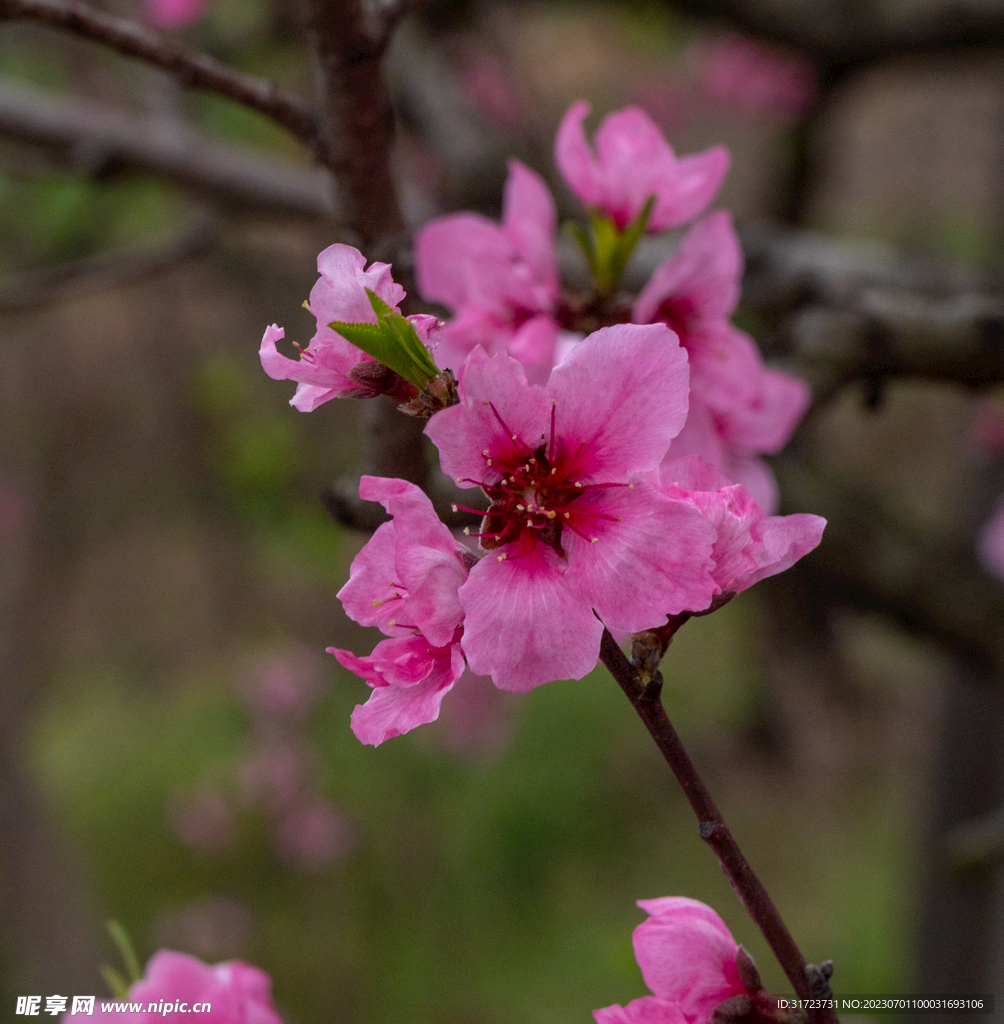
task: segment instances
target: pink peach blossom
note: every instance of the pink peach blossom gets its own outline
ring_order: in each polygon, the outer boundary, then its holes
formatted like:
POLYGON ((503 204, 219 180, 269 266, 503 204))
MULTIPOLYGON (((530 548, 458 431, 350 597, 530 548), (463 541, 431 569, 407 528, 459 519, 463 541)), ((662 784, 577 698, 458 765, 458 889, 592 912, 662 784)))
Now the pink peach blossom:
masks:
POLYGON ((586 206, 604 212, 622 230, 637 217, 650 195, 656 199, 646 228, 654 233, 681 225, 701 213, 714 198, 728 170, 729 156, 726 148, 718 146, 696 155, 678 159, 653 121, 638 107, 629 107, 611 114, 602 121, 595 135, 596 153, 591 150, 584 133, 583 122, 590 110, 589 104, 580 101, 572 105, 562 120, 555 141, 555 162, 572 190, 586 206))
POLYGON ((458 595, 474 556, 454 540, 447 527, 439 520, 427 496, 416 486, 405 481, 363 476, 360 485, 360 497, 381 502, 394 519, 380 526, 351 564, 349 581, 338 594, 347 614, 360 624, 377 626, 391 638, 378 644, 370 656, 359 657, 346 650, 328 648, 343 666, 364 678, 374 689, 367 703, 354 709, 351 727, 361 742, 375 745, 436 718, 443 698, 464 671, 464 660, 459 645, 463 613, 458 595))
POLYGON ((738 302, 743 263, 741 250, 729 214, 717 211, 693 225, 677 251, 655 271, 634 304, 633 317, 638 323, 664 322, 676 332, 689 355, 691 370, 691 409, 689 421, 668 453, 671 460, 695 453, 720 468, 732 481, 742 483, 766 512, 776 509, 776 487, 769 469, 758 456, 777 453, 787 442, 811 401, 810 389, 802 380, 765 366, 754 341, 728 321, 738 302))
POLYGON ((819 544, 826 521, 821 517, 809 514, 796 514, 785 516, 767 516, 745 488, 740 485, 733 485, 716 469, 695 455, 682 460, 663 463, 659 472, 663 493, 693 501, 717 531, 712 554, 714 564, 711 575, 723 592, 737 593, 768 577, 784 571, 819 544))
POLYGON ((715 1008, 724 1001, 739 996, 750 997, 751 1020, 757 1019, 756 1009, 769 1009, 750 955, 737 944, 721 918, 709 906, 680 896, 640 901, 638 905, 651 916, 634 930, 633 941, 636 957, 645 982, 654 995, 635 1000, 624 1007, 617 1005, 594 1011, 596 1024, 710 1024, 715 1008))
POLYGON ((705 47, 701 59, 699 85, 711 99, 737 108, 745 113, 770 115, 783 119, 797 117, 811 105, 817 90, 816 75, 809 62, 765 46, 758 42, 733 35, 724 35, 705 47))
MULTIPOLYGON (((403 287, 392 280, 390 264, 374 263, 366 270, 364 256, 351 246, 336 243, 320 253, 317 263, 321 276, 310 293, 309 308, 317 321, 316 332, 307 349, 301 350, 299 359, 291 359, 278 352, 276 342, 284 337, 285 331, 273 323, 264 333, 259 354, 263 369, 274 380, 297 380, 298 386, 290 405, 307 413, 335 397, 367 397, 379 393, 367 385, 367 378, 356 368, 377 362, 327 325, 334 321, 353 323, 378 323, 367 293, 367 288, 395 310, 406 295, 403 287)), ((423 343, 430 348, 438 342, 439 322, 435 317, 421 314, 409 317, 423 343)))
POLYGON ((471 569, 458 594, 464 614, 463 649, 473 672, 490 676, 498 687, 521 692, 555 679, 580 678, 596 665, 603 625, 627 633, 660 625, 668 613, 706 608, 718 589, 709 573, 714 531, 692 503, 665 496, 641 475, 656 468, 687 415, 687 358, 665 325, 609 326, 587 337, 553 372, 546 386, 529 385, 520 362, 501 352, 492 357, 477 348, 462 367, 459 384, 460 404, 436 414, 425 429, 440 451, 442 469, 464 486, 480 486, 491 501, 479 537, 487 555, 471 569))
MULTIPOLYGON (((127 1002, 143 1008, 123 1011, 101 1008, 102 1001, 111 1004, 112 1000, 97 1000, 93 1015, 86 1018, 99 1024, 158 1024, 162 1021, 188 1021, 191 1017, 191 1006, 196 1003, 209 1003, 210 1009, 199 1014, 199 1020, 206 1024, 283 1024, 271 999, 271 980, 261 970, 236 960, 210 967, 190 955, 162 949, 147 964, 145 976, 130 987, 127 1002), (188 1012, 150 1008, 177 1003, 187 1004, 188 1012)), ((67 1011, 60 1020, 67 1023, 78 1018, 67 1011)))
POLYGON ((453 310, 455 317, 444 325, 442 342, 436 353, 440 365, 456 370, 474 347, 481 344, 489 353, 505 349, 521 360, 531 378, 544 381, 551 370, 558 326, 552 314, 560 290, 554 243, 556 212, 552 199, 541 177, 518 161, 511 159, 504 197, 502 224, 474 213, 462 212, 435 219, 420 229, 415 242, 416 274, 419 291, 426 300, 442 303, 453 310))

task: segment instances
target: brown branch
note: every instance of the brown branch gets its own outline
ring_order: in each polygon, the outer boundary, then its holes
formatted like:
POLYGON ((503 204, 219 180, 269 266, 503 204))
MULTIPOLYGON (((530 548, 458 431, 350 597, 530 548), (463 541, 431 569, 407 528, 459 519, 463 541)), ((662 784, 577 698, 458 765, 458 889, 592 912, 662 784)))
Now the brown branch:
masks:
POLYGON ((847 72, 893 56, 942 53, 956 50, 998 46, 1004 35, 1004 17, 999 7, 982 9, 952 5, 942 6, 925 15, 913 15, 891 24, 879 9, 838 3, 782 4, 752 0, 666 0, 669 6, 697 20, 719 22, 769 43, 797 51, 815 61, 826 78, 838 78, 847 72))
MULTIPOLYGON (((668 718, 661 700, 662 679, 657 671, 647 683, 642 682, 639 671, 625 656, 607 629, 603 630, 600 658, 614 677, 643 721, 682 788, 698 820, 700 836, 714 851, 746 909, 760 929, 799 998, 807 1000, 832 998, 827 982, 828 972, 806 962, 769 895, 742 852, 668 718)), ((809 1010, 809 1018, 816 1024, 835 1024, 838 1018, 832 1009, 809 1010)))
POLYGON ((93 101, 59 99, 7 84, 0 87, 0 132, 20 140, 65 154, 77 165, 93 174, 135 169, 159 175, 226 205, 334 219, 334 212, 327 175, 321 170, 273 160, 206 138, 155 117, 136 117, 93 101))
POLYGON ((80 36, 157 67, 171 74, 183 84, 216 93, 272 119, 316 153, 319 145, 319 132, 312 112, 300 99, 278 88, 273 82, 244 74, 206 55, 185 47, 134 22, 99 11, 79 0, 0 0, 0 18, 25 18, 80 36))
POLYGON ((137 281, 173 268, 182 262, 206 251, 214 237, 214 218, 203 211, 196 215, 188 226, 176 237, 162 244, 137 246, 76 261, 54 268, 6 275, 0 279, 0 311, 28 308, 63 301, 137 281))
POLYGON ((390 155, 394 134, 394 119, 380 67, 393 23, 408 6, 400 3, 382 5, 384 17, 367 16, 360 0, 308 0, 311 17, 311 40, 317 62, 325 163, 338 180, 346 225, 358 233, 360 246, 367 249, 370 258, 394 258, 404 228, 391 169, 390 155))

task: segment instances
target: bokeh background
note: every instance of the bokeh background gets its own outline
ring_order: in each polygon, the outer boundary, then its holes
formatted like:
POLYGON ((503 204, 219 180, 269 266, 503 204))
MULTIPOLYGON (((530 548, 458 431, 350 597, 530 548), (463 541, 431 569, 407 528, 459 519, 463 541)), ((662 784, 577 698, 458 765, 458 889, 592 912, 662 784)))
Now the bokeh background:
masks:
MULTIPOLYGON (((362 403, 333 402, 306 416, 288 407, 292 386, 265 378, 256 353, 264 326, 275 321, 306 345, 314 322, 300 306, 314 282, 316 253, 344 236, 324 216, 219 196, 80 146, 37 146, 0 134, 0 1006, 25 993, 105 994, 98 966, 119 963, 103 922, 121 921, 144 960, 161 946, 189 951, 210 962, 237 957, 267 969, 286 1024, 569 1024, 645 993, 629 942, 639 899, 682 894, 710 902, 755 956, 768 987, 789 988, 694 828, 688 808, 628 704, 605 670, 517 697, 474 686, 450 695, 441 721, 372 750, 354 740, 347 717, 368 689, 323 652, 331 645, 367 652, 376 638, 346 619, 335 596, 367 535, 339 525, 324 499, 333 482, 357 472, 365 433, 362 403)), ((845 70, 748 40, 737 21, 692 18, 669 2, 556 2, 432 3, 401 24, 386 63, 400 129, 395 159, 410 223, 463 206, 498 215, 506 156, 518 155, 552 182, 564 217, 578 212, 550 162, 552 133, 570 101, 586 97, 598 114, 635 102, 646 108, 681 154, 724 141, 734 159, 719 202, 745 225, 780 223, 889 246, 881 258, 940 268, 993 293, 1004 244, 1004 42, 883 56, 845 70)), ((948 862, 946 823, 1001 806, 1001 695, 997 663, 897 607, 826 598, 811 572, 781 576, 681 630, 664 663, 667 709, 809 960, 834 959, 838 991, 888 995, 932 983, 932 960, 968 971, 969 992, 991 991, 1004 952, 999 827, 975 854, 948 862)), ((885 523, 909 548, 882 549, 890 578, 918 551, 958 552, 963 566, 1000 487, 1004 430, 993 387, 899 380, 835 388, 815 409, 779 467, 786 510, 844 514, 844 531, 885 523)), ((265 120, 74 38, 16 21, 0 25, 0 93, 82 98, 203 135, 308 173, 307 156, 265 120)), ((216 0, 180 36, 237 66, 309 96, 312 76, 300 9, 284 0, 216 0)), ((844 12, 901 27, 950 11, 947 3, 859 0, 844 12)), ((777 323, 751 308, 740 315, 771 356, 786 354, 777 323)), ((815 5, 773 3, 779 22, 815 5)), ((983 623, 989 648, 1002 620, 983 623)))

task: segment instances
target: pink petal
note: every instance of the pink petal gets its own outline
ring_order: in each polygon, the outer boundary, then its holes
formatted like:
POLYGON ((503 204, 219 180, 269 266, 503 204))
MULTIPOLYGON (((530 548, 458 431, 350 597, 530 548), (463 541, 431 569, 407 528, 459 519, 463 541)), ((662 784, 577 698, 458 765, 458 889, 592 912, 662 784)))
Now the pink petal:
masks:
POLYGON ((442 471, 467 485, 486 480, 497 481, 500 477, 499 465, 516 457, 520 450, 510 435, 515 434, 527 445, 535 447, 549 430, 551 406, 542 389, 526 383, 526 375, 520 363, 503 352, 490 357, 479 347, 473 351, 461 369, 459 381, 460 404, 444 410, 429 420, 425 432, 438 447, 442 471))
POLYGON ((674 166, 666 166, 650 191, 658 196, 649 221, 649 230, 654 232, 671 229, 684 223, 701 213, 712 201, 720 188, 729 169, 730 159, 728 150, 722 146, 716 146, 704 152, 680 159, 674 166))
POLYGON ((409 627, 396 625, 398 618, 402 613, 408 593, 403 583, 398 577, 396 562, 397 535, 394 522, 387 522, 380 525, 351 563, 349 580, 337 594, 347 615, 361 625, 378 627, 389 636, 403 636, 412 631, 409 627))
POLYGON ((568 555, 567 583, 584 602, 592 605, 608 627, 630 633, 662 625, 668 615, 687 610, 704 610, 719 589, 710 572, 714 564, 711 555, 716 531, 691 502, 664 497, 639 479, 633 486, 589 491, 571 506, 577 519, 595 511, 596 519, 585 519, 590 535, 588 539, 566 529, 562 536, 568 555))
POLYGON ((555 205, 549 191, 540 176, 517 160, 510 160, 508 177, 505 188, 503 204, 503 231, 512 248, 524 261, 534 280, 544 288, 552 301, 559 291, 559 279, 554 240, 557 222, 555 205))
POLYGON ((763 579, 783 571, 792 565, 820 543, 826 520, 819 516, 808 514, 794 514, 786 516, 773 516, 765 519, 761 525, 762 537, 753 555, 757 564, 755 569, 736 578, 722 588, 736 591, 744 589, 763 579))
POLYGON ((551 549, 532 541, 513 546, 501 555, 491 552, 474 568, 459 594, 465 613, 463 648, 473 672, 491 676, 497 687, 523 693, 541 684, 560 679, 580 678, 596 667, 602 627, 589 606, 572 593, 565 580, 562 560, 551 549))
POLYGON ((652 916, 635 929, 633 940, 637 959, 647 986, 660 998, 677 1003, 689 1021, 707 1020, 714 1007, 724 999, 747 992, 739 977, 736 955, 738 947, 722 920, 709 908, 695 900, 672 898, 639 903, 652 916))
POLYGON ((355 248, 342 244, 335 244, 322 251, 317 258, 318 271, 321 276, 312 289, 309 301, 310 310, 317 319, 319 330, 334 320, 353 323, 367 322, 376 323, 377 319, 366 292, 367 287, 392 307, 397 308, 405 296, 404 288, 392 280, 390 264, 374 263, 365 270, 365 257, 355 248))
POLYGON ((723 435, 741 451, 752 454, 766 453, 773 454, 781 450, 788 441, 811 403, 811 391, 806 382, 781 371, 764 368, 760 378, 758 391, 749 402, 732 410, 724 421, 723 435))
POLYGON ((564 116, 556 133, 554 153, 555 163, 573 192, 586 206, 597 207, 603 198, 592 153, 585 137, 583 123, 590 111, 590 106, 582 100, 573 104, 564 116))
POLYGON ((594 1011, 595 1024, 691 1024, 682 1012, 677 1004, 654 997, 646 996, 633 1001, 625 1007, 617 1005, 594 1011))
POLYGON ((720 211, 708 215, 690 228, 676 253, 657 268, 636 299, 633 312, 634 323, 649 323, 659 319, 660 306, 668 299, 684 299, 698 323, 730 317, 738 303, 743 265, 743 256, 729 213, 720 211))
POLYGON ((661 461, 671 441, 682 427, 687 415, 688 374, 686 356, 673 333, 660 324, 642 326, 629 324, 603 328, 584 339, 553 372, 546 388, 547 397, 554 400, 556 429, 564 445, 573 452, 582 444, 581 473, 595 481, 618 481, 630 474, 654 468, 661 461))
POLYGON ((558 337, 558 325, 552 317, 544 313, 526 321, 507 341, 505 346, 509 353, 523 365, 527 379, 532 384, 545 384, 549 378, 556 361, 555 354, 558 337))
POLYGON ((389 686, 376 687, 366 703, 355 708, 351 717, 351 725, 354 733, 360 742, 376 746, 388 739, 401 735, 420 725, 434 721, 438 718, 443 697, 451 690, 464 671, 464 660, 458 645, 454 645, 448 658, 438 658, 428 676, 415 685, 404 688, 389 686))

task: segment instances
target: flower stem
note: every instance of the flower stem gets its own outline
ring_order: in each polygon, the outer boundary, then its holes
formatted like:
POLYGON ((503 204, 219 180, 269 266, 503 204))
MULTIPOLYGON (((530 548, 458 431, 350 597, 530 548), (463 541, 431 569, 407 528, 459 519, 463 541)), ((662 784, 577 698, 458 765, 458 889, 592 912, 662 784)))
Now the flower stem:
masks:
MULTIPOLYGON (((646 726, 681 786, 698 820, 700 837, 713 849, 739 898, 761 931, 800 999, 819 1001, 832 999, 832 995, 821 971, 807 964, 768 893, 746 859, 669 720, 661 700, 662 678, 657 671, 646 685, 639 671, 627 658, 608 631, 604 630, 601 643, 600 658, 623 690, 646 726)), ((808 1010, 809 1019, 815 1024, 835 1024, 838 1020, 835 1010, 825 1006, 808 1010)))

